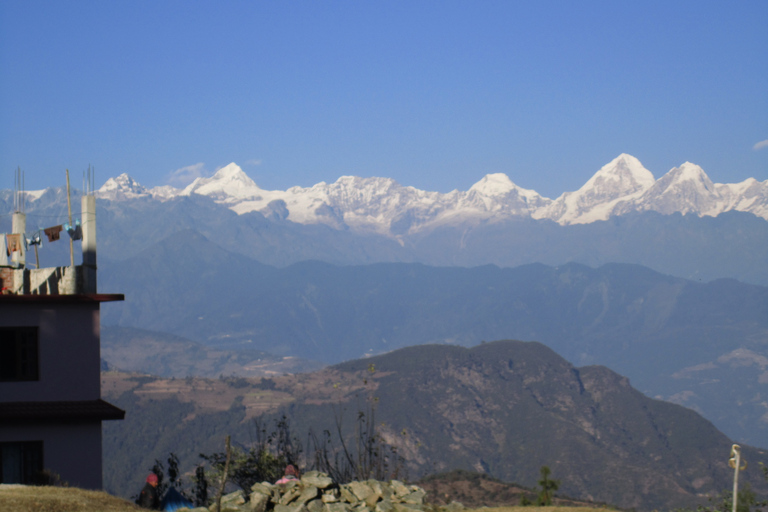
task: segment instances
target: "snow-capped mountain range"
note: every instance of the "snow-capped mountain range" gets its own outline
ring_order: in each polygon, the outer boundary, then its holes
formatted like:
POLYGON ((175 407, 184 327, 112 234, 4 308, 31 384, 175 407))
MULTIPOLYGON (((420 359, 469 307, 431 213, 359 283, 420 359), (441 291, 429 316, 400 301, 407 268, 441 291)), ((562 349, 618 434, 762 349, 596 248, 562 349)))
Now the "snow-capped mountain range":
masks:
POLYGON ((768 221, 768 180, 760 182, 752 178, 736 184, 714 184, 700 166, 687 162, 673 169, 657 180, 634 156, 622 154, 603 167, 577 191, 564 193, 554 200, 518 186, 502 173, 486 175, 467 191, 432 192, 401 185, 389 178, 364 178, 344 175, 333 184, 322 182, 308 188, 294 187, 284 191, 260 189, 234 162, 222 168, 209 178, 198 178, 183 190, 167 186, 146 189, 126 174, 110 179, 96 192, 99 197, 115 201, 146 197, 164 201, 194 194, 206 196, 240 214, 257 211, 271 218, 287 219, 300 224, 325 224, 338 229, 350 229, 357 232, 374 232, 391 236, 416 233, 441 225, 474 222, 493 222, 521 216, 554 221, 562 225, 585 224, 632 212, 653 210, 665 214, 677 213, 711 217, 730 210, 749 212, 768 221))

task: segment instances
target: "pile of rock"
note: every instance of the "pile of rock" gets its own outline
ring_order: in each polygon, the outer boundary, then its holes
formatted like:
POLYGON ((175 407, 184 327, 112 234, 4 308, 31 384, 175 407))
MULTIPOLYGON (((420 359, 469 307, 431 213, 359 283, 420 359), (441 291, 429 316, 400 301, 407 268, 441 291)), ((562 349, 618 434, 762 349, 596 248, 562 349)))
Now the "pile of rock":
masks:
MULTIPOLYGON (((418 486, 405 484, 399 481, 382 482, 374 480, 351 482, 347 484, 338 485, 326 474, 314 470, 303 475, 300 480, 285 484, 255 483, 248 498, 242 490, 222 496, 221 512, 412 512, 423 511, 426 492, 418 486)), ((212 505, 209 510, 214 511, 216 506, 212 505)))

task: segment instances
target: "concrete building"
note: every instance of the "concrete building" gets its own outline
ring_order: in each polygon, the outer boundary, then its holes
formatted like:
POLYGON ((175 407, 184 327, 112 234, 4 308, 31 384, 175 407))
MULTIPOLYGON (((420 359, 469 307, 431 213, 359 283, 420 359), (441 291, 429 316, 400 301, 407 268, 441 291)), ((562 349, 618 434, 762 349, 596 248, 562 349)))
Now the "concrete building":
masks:
MULTIPOLYGON (((0 282, 4 291, 0 296, 0 483, 34 483, 45 469, 74 486, 93 489, 102 488, 102 421, 123 419, 125 412, 102 400, 100 394, 100 305, 104 302, 124 300, 121 294, 99 294, 96 290, 95 201, 94 196, 84 196, 82 209, 83 265, 38 269, 27 269, 24 254, 17 254, 9 266, 0 267, 0 282)), ((23 234, 25 218, 14 219, 14 231, 23 234)))

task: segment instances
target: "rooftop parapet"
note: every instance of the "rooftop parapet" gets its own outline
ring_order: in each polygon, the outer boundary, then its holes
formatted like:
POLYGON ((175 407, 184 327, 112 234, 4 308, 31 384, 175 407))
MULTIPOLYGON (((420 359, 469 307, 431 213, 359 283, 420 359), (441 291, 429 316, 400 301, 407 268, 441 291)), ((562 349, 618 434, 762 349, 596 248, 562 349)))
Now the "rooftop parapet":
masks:
POLYGON ((25 268, 20 269, 14 268, 0 268, 0 280, 3 294, 22 295, 76 295, 91 292, 84 287, 85 269, 81 266, 68 266, 66 267, 55 267, 35 269, 25 268))
MULTIPOLYGON (((96 220, 96 197, 90 194, 81 198, 82 226, 80 236, 82 243, 82 265, 74 266, 74 254, 70 240, 70 250, 71 266, 40 268, 29 268, 26 263, 26 244, 22 243, 10 253, 11 260, 3 263, 10 266, 0 266, 0 286, 2 294, 19 295, 68 295, 97 294, 96 220)), ((16 211, 12 218, 13 225, 12 230, 16 236, 26 237, 26 213, 16 211)))

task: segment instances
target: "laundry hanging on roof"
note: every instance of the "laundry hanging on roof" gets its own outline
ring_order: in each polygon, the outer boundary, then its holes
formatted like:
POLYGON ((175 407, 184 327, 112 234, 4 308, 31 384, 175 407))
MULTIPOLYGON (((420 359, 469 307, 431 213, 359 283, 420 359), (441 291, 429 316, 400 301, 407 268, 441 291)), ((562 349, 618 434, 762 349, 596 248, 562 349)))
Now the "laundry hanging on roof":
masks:
POLYGON ((30 245, 35 246, 33 245, 38 245, 42 246, 42 238, 39 230, 32 235, 32 237, 27 239, 27 244, 30 245))
POLYGON ((8 255, 6 241, 6 237, 4 233, 0 238, 0 266, 8 266, 8 255))
POLYGON ((63 227, 68 233, 73 240, 82 240, 82 230, 79 218, 78 220, 75 221, 75 225, 73 226, 67 223, 64 224, 63 227))
POLYGON ((7 254, 9 255, 13 252, 23 252, 22 239, 21 234, 6 234, 7 246, 7 254))
POLYGON ((63 229, 62 224, 57 226, 50 227, 43 230, 47 237, 49 242, 57 241, 60 237, 60 233, 63 229))

